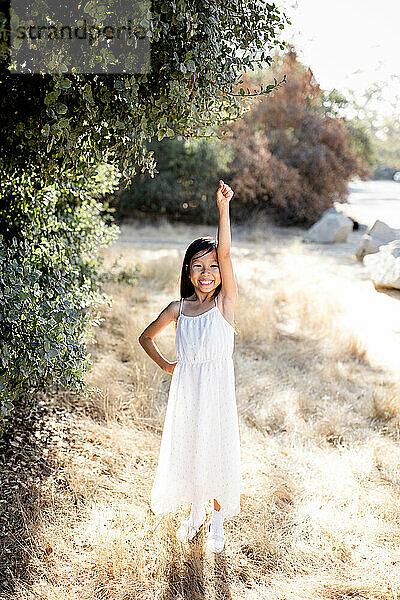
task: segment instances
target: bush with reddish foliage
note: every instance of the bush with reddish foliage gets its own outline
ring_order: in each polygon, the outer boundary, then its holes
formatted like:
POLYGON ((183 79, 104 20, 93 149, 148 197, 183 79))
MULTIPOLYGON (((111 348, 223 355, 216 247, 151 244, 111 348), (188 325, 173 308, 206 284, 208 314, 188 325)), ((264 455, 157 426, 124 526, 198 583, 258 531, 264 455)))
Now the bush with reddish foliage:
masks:
POLYGON ((270 214, 280 225, 298 224, 308 226, 317 221, 323 211, 333 206, 334 201, 345 202, 347 195, 347 182, 354 177, 366 179, 371 176, 370 170, 362 164, 349 144, 345 125, 340 119, 321 114, 317 107, 322 92, 310 69, 306 69, 298 60, 294 50, 291 45, 288 52, 281 57, 276 56, 275 66, 256 84, 245 74, 241 85, 253 92, 262 84, 267 85, 275 76, 279 82, 286 73, 286 82, 266 96, 256 99, 251 108, 242 118, 229 126, 225 142, 232 144, 235 156, 229 166, 231 175, 229 183, 234 190, 238 202, 232 203, 232 217, 238 220, 259 212, 270 214))

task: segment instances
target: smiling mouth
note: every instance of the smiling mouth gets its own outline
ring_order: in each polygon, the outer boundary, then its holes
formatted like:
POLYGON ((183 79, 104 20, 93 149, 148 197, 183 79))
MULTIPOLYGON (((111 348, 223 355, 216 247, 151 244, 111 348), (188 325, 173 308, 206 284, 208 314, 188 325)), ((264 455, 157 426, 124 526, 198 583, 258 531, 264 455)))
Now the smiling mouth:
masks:
POLYGON ((211 280, 199 280, 199 283, 202 285, 209 285, 213 283, 213 281, 211 280))

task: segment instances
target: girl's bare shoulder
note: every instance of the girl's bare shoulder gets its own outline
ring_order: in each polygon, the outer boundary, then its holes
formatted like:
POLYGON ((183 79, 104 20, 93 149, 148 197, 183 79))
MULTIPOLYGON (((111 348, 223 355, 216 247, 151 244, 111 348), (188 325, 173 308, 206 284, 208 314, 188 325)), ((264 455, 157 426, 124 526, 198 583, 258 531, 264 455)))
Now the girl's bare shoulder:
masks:
POLYGON ((176 322, 177 322, 179 314, 180 304, 180 300, 173 300, 175 301, 171 301, 167 308, 168 308, 170 315, 171 313, 171 318, 176 322))
POLYGON ((160 319, 160 318, 164 320, 169 318, 169 321, 177 321, 177 319, 179 315, 179 308, 180 300, 174 300, 170 302, 162 309, 157 318, 160 319))

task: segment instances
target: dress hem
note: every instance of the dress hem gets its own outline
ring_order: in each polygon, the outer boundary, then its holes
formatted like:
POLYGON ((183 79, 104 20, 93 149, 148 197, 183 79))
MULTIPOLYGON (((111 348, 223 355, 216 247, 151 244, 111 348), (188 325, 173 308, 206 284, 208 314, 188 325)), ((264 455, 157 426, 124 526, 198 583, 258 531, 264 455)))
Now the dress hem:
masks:
MULTIPOLYGON (((162 517, 172 512, 175 512, 177 508, 184 504, 189 504, 193 502, 193 497, 180 497, 176 502, 172 502, 168 504, 157 503, 159 507, 155 508, 154 503, 150 503, 150 509, 154 516, 158 516, 162 517)), ((221 507, 223 511, 225 518, 230 518, 237 515, 241 513, 240 501, 239 499, 239 504, 226 504, 228 503, 223 504, 221 499, 221 507)), ((203 504, 207 502, 211 501, 219 495, 213 493, 205 497, 201 500, 196 499, 196 503, 200 503, 203 504)))

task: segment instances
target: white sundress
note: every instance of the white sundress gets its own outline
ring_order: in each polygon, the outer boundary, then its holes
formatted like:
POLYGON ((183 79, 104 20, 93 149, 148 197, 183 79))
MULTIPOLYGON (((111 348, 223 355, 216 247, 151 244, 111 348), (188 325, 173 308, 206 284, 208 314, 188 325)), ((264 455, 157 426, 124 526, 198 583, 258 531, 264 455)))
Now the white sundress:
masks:
POLYGON ((199 315, 187 316, 181 313, 183 303, 181 299, 175 339, 177 363, 171 378, 167 408, 164 423, 157 468, 151 492, 150 510, 156 515, 162 515, 173 511, 183 503, 202 503, 215 498, 222 507, 225 519, 240 513, 240 495, 243 490, 243 482, 241 472, 239 428, 235 389, 234 365, 232 356, 234 347, 234 329, 219 309, 216 298, 214 307, 199 315))

